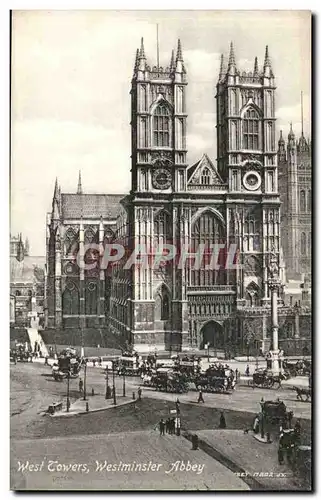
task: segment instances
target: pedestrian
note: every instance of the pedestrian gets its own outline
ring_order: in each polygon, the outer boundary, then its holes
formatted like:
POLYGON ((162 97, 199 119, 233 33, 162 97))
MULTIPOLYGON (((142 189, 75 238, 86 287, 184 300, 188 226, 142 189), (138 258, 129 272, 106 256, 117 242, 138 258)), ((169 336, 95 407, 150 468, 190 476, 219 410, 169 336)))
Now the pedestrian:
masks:
POLYGON ((199 390, 198 403, 202 402, 203 403, 204 403, 203 394, 201 389, 199 390))
POLYGON ((239 382, 238 381, 238 377, 239 371, 238 373, 238 368, 236 368, 235 371, 235 383, 239 382))
POLYGON ((169 433, 170 431, 170 420, 168 417, 165 423, 165 427, 166 433, 169 433))
POLYGON ((163 422, 163 418, 162 417, 159 423, 160 434, 161 436, 164 435, 165 425, 164 420, 163 422))
POLYGON ((102 359, 100 356, 98 359, 98 363, 101 368, 102 365, 102 359))
POLYGON ((220 419, 220 421, 219 428, 224 429, 226 428, 226 422, 224 414, 224 412, 221 412, 220 419))
POLYGON ((171 418, 170 423, 170 434, 173 435, 174 435, 175 431, 175 418, 171 418))
POLYGON ((79 392, 81 393, 83 389, 83 382, 81 378, 79 380, 79 392))
POLYGON ((140 402, 142 394, 142 390, 141 387, 139 387, 137 393, 138 391, 138 399, 140 402))
POLYGON ((250 369, 248 364, 246 367, 245 374, 248 378, 250 374, 250 369))
POLYGON ((176 406, 176 411, 178 415, 180 412, 180 402, 178 398, 177 399, 175 404, 176 406))

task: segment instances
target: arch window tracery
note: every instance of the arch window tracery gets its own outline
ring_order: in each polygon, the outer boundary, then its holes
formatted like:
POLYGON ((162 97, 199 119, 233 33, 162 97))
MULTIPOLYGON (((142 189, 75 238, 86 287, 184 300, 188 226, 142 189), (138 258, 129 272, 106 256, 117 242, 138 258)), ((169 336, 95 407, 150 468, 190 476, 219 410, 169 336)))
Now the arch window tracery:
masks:
POLYGON ((201 174, 201 184, 204 185, 210 185, 211 177, 210 171, 208 167, 204 167, 201 174))
POLYGON ((153 119, 153 142, 154 146, 161 147, 170 147, 170 122, 171 120, 170 115, 170 111, 168 107, 165 103, 160 103, 156 108, 154 112, 153 119))
POLYGON ((256 150, 259 148, 259 116, 256 110, 250 107, 244 114, 242 123, 243 129, 243 149, 256 150))
POLYGON ((215 250, 210 245, 224 243, 224 230, 221 222, 213 212, 205 211, 200 217, 196 219, 191 228, 191 247, 190 252, 198 256, 198 263, 194 257, 187 260, 186 264, 190 269, 191 285, 200 286, 219 284, 225 284, 225 271, 223 262, 224 258, 224 250, 216 251, 216 258, 212 259, 215 250), (220 266, 220 269, 214 269, 215 265, 220 266), (204 253, 201 252, 204 247, 204 253))

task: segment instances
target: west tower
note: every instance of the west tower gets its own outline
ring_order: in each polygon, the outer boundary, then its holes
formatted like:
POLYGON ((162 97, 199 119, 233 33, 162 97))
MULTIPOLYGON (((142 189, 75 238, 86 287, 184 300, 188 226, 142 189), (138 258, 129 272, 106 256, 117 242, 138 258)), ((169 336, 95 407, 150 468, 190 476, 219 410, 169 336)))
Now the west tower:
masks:
POLYGON ((251 72, 239 71, 236 62, 233 44, 231 43, 227 69, 224 65, 224 59, 222 55, 220 72, 217 87, 217 157, 218 171, 224 182, 228 185, 227 205, 228 239, 235 235, 235 241, 239 249, 239 262, 242 266, 236 277, 238 307, 249 305, 263 306, 269 299, 268 277, 268 267, 270 255, 273 251, 280 258, 280 202, 278 193, 277 154, 275 136, 275 81, 268 49, 266 46, 263 68, 260 68, 256 57, 251 72))

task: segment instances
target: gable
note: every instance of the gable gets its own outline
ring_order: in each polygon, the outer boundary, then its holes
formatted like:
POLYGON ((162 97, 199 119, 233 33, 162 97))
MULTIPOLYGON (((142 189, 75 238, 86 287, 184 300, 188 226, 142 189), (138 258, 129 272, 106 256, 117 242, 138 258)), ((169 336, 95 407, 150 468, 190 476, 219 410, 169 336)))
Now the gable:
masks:
POLYGON ((225 186, 217 171, 214 165, 205 153, 202 158, 192 166, 188 167, 188 185, 195 187, 197 190, 197 187, 214 186, 225 186))

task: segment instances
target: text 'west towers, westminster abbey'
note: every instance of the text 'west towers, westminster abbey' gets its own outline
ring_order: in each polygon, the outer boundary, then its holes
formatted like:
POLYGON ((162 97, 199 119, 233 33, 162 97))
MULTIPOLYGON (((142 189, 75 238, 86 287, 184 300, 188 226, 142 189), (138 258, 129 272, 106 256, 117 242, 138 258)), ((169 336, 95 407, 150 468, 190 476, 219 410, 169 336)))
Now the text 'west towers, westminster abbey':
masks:
MULTIPOLYGON (((287 143, 276 135, 275 100, 276 85, 268 49, 265 54, 263 68, 255 58, 252 72, 241 72, 236 63, 232 43, 226 67, 223 57, 216 87, 217 131, 217 165, 206 154, 192 166, 187 164, 187 107, 186 90, 188 79, 180 41, 166 68, 149 66, 143 42, 137 51, 131 87, 131 113, 132 145, 131 190, 129 194, 84 194, 80 177, 76 194, 64 194, 56 182, 51 214, 47 217, 47 257, 45 322, 48 328, 63 330, 67 332, 98 330, 105 336, 116 336, 122 345, 126 342, 138 351, 201 348, 208 342, 218 348, 224 346, 233 349, 250 342, 266 350, 271 343, 269 269, 271 255, 276 256, 281 285, 285 283, 285 269, 290 277, 301 279, 300 272, 309 275, 311 264, 311 144, 302 135, 297 143, 291 127, 287 143), (77 254, 84 258, 85 247, 90 243, 103 246, 107 241, 122 244, 130 253, 139 244, 151 252, 161 243, 173 244, 178 250, 187 244, 192 254, 203 242, 208 245, 225 242, 227 249, 232 244, 237 245, 239 266, 235 269, 208 269, 205 259, 198 270, 187 264, 181 269, 174 260, 157 269, 148 258, 147 265, 124 268, 124 259, 107 271, 99 268, 99 255, 93 270, 79 269, 75 259, 77 254)), ((284 287, 279 288, 279 320, 284 339, 298 339, 309 327, 310 316, 301 308, 298 321, 292 308, 284 305, 284 287)))

